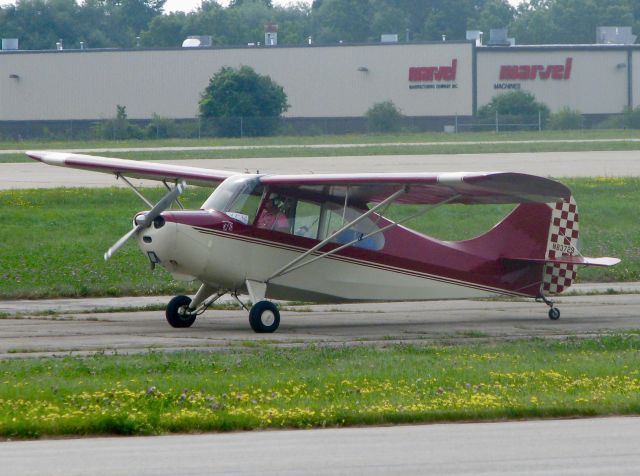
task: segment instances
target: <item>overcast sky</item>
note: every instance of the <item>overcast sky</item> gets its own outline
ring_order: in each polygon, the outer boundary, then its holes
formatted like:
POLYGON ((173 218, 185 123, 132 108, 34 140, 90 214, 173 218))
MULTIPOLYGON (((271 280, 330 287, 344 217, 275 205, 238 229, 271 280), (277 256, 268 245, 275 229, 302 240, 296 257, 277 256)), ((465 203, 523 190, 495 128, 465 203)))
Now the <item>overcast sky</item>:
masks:
MULTIPOLYGON (((165 4, 165 12, 176 11, 189 11, 193 10, 199 6, 202 0, 168 0, 165 4)), ((273 3, 279 5, 286 5, 300 2, 309 3, 313 0, 273 0, 273 3)), ((15 0, 0 0, 0 5, 5 5, 15 3, 15 0)), ((513 5, 518 5, 523 0, 508 0, 513 5)), ((218 2, 226 6, 229 2, 229 0, 221 0, 218 2)))

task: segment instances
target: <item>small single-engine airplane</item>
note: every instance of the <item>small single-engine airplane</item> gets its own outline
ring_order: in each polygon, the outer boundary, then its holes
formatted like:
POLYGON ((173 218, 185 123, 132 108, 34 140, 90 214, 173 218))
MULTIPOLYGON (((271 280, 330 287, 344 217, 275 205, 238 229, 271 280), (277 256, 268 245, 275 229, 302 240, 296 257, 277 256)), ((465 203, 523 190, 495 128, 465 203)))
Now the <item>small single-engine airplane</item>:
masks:
POLYGON ((615 258, 589 258, 581 255, 578 248, 578 211, 570 190, 560 182, 522 173, 386 173, 278 175, 242 173, 67 153, 38 151, 26 153, 33 159, 49 164, 112 174, 125 181, 152 210, 135 215, 132 229, 104 253, 107 260, 133 236, 153 267, 159 263, 177 279, 198 280, 201 284, 194 297, 176 296, 167 304, 166 319, 172 327, 188 327, 215 301, 228 292, 248 311, 252 330, 263 333, 274 332, 280 324, 279 309, 268 299, 303 300, 326 302, 480 298, 499 294, 535 298, 549 305, 549 318, 557 320, 561 312, 547 296, 562 292, 573 283, 578 265, 610 266, 620 262, 615 258), (423 205, 411 218, 445 204, 517 204, 516 208, 486 234, 464 241, 441 241, 403 227, 404 220, 393 221, 381 215, 391 203, 423 205), (207 187, 218 186, 198 210, 168 210, 174 201, 182 208, 178 198, 188 184, 207 187), (169 191, 154 207, 126 177, 162 181, 169 191), (253 303, 249 311, 236 295, 247 292, 253 303))

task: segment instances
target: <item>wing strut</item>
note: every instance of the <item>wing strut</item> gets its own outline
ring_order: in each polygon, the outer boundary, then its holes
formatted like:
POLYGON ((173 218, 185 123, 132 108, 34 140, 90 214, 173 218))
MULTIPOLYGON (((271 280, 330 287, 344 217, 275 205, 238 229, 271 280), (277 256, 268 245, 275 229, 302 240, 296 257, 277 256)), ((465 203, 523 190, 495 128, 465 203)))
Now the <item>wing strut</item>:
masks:
MULTIPOLYGON (((175 201, 181 210, 184 210, 184 206, 183 205, 180 201, 179 198, 176 198, 175 201)), ((168 191, 170 192, 173 190, 168 184, 166 180, 163 180, 162 182, 168 191)), ((176 179, 174 188, 176 188, 178 186, 178 182, 176 179)))
POLYGON ((409 186, 404 186, 395 192, 384 200, 379 203, 357 218, 342 227, 319 243, 278 270, 264 281, 267 282, 288 272, 298 263, 305 258, 322 247, 344 231, 350 228, 366 218, 380 208, 393 201, 401 195, 409 191, 409 186))
POLYGON ((118 171, 115 175, 116 179, 120 179, 124 181, 132 190, 135 194, 151 208, 154 206, 139 190, 124 176, 120 173, 118 171))
MULTIPOLYGON (((274 278, 294 271, 318 260, 334 254, 358 242, 385 231, 395 226, 399 225, 426 213, 440 206, 455 200, 462 195, 458 194, 431 206, 419 212, 409 216, 401 220, 395 221, 382 228, 373 231, 365 235, 363 235, 349 242, 327 252, 321 254, 305 262, 294 265, 294 262, 289 263, 286 270, 282 271, 268 279, 267 282, 274 278)), ((351 226, 353 222, 347 225, 347 226, 351 226)))

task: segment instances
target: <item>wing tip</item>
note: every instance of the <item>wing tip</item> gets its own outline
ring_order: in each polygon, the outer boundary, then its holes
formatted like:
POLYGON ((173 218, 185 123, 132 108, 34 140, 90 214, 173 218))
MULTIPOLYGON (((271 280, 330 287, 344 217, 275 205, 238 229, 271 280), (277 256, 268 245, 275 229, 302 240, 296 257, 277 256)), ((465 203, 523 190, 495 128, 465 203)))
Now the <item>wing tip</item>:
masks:
POLYGON ((68 154, 60 153, 62 152, 46 151, 25 151, 26 155, 30 158, 39 162, 51 165, 64 165, 66 159, 68 154))
POLYGON ((26 151, 25 153, 28 157, 32 159, 40 162, 44 162, 44 156, 46 153, 42 151, 26 151))

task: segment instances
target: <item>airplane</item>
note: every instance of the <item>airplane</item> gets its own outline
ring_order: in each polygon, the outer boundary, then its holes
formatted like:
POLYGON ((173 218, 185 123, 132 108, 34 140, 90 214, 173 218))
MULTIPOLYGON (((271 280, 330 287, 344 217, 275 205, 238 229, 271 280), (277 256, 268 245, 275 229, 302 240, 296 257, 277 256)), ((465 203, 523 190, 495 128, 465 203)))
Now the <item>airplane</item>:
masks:
POLYGON ((502 295, 532 298, 549 306, 548 317, 557 321, 561 313, 550 297, 566 290, 575 281, 577 266, 613 266, 621 260, 609 257, 593 258, 583 256, 578 248, 579 222, 578 208, 569 188, 554 180, 529 174, 505 172, 299 174, 256 174, 48 151, 28 151, 28 157, 46 164, 112 174, 127 184, 151 209, 134 216, 132 228, 103 255, 106 261, 133 236, 153 268, 161 264, 175 279, 198 281, 201 285, 193 297, 179 295, 170 300, 165 311, 167 322, 176 329, 190 327, 198 316, 227 292, 249 313, 249 324, 256 333, 274 333, 280 324, 280 312, 272 300, 327 302, 398 301, 479 298, 502 295), (482 235, 463 241, 442 241, 403 227, 404 222, 447 204, 478 206, 485 204, 515 204, 515 208, 499 223, 482 235), (184 210, 179 198, 187 185, 216 187, 198 210, 184 210), (169 191, 154 206, 129 179, 161 181, 169 191), (391 204, 419 204, 417 212, 399 221, 382 216, 391 204), (253 305, 249 309, 237 295, 248 294, 253 305), (180 209, 169 209, 175 201, 180 209))

